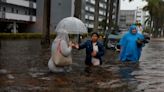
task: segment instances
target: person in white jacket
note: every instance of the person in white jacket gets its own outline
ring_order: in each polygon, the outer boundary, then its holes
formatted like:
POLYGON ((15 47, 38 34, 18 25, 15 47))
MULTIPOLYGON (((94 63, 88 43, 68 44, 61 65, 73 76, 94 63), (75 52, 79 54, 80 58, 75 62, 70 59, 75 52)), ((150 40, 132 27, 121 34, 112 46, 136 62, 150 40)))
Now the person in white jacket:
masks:
POLYGON ((138 23, 136 24, 138 33, 143 34, 143 28, 141 24, 142 23, 138 23))
MULTIPOLYGON (((52 44, 51 51, 51 57, 48 63, 48 67, 51 72, 66 72, 64 71, 68 72, 71 71, 71 66, 69 66, 57 67, 54 62, 52 58, 52 55, 55 55, 56 50, 58 49, 57 46, 59 46, 59 42, 60 44, 61 53, 65 56, 70 56, 71 55, 72 47, 72 43, 73 42, 69 41, 69 37, 68 34, 64 33, 58 33, 56 38, 55 39, 52 44)), ((72 60, 72 57, 71 58, 72 60)))

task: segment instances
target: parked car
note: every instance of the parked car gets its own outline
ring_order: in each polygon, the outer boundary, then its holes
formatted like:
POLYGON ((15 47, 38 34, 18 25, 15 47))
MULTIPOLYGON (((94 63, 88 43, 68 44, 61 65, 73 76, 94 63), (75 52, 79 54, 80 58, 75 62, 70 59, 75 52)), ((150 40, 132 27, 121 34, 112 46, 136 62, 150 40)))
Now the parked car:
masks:
POLYGON ((144 38, 144 43, 149 43, 151 37, 150 36, 148 33, 143 33, 145 40, 144 38))
POLYGON ((127 32, 124 31, 113 31, 115 32, 111 32, 107 37, 106 47, 109 49, 115 50, 119 49, 119 45, 118 44, 123 35, 127 32))
MULTIPOLYGON (((106 45, 107 49, 117 50, 118 52, 120 49, 120 48, 119 44, 118 44, 120 40, 126 32, 127 31, 114 31, 116 32, 112 32, 108 35, 106 45)), ((145 33, 143 34, 144 38, 143 43, 145 44, 149 43, 150 40, 150 36, 148 34, 145 33)))

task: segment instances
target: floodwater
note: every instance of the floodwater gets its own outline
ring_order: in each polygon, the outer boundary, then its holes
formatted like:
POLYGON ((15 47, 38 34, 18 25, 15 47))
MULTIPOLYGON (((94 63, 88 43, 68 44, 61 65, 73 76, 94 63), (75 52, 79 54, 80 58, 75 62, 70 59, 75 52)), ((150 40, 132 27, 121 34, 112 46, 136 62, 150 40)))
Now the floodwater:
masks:
POLYGON ((40 44, 40 40, 3 40, 1 44, 0 53, 0 92, 164 92, 164 40, 157 39, 152 41, 144 47, 141 59, 139 65, 125 65, 118 63, 117 52, 106 50, 106 54, 104 57, 104 64, 99 67, 92 67, 92 72, 88 73, 84 72, 85 67, 84 62, 85 52, 84 50, 78 51, 73 49, 73 57, 72 72, 68 73, 67 72, 61 73, 50 73, 47 66, 48 61, 50 57, 50 48, 41 48, 40 44))

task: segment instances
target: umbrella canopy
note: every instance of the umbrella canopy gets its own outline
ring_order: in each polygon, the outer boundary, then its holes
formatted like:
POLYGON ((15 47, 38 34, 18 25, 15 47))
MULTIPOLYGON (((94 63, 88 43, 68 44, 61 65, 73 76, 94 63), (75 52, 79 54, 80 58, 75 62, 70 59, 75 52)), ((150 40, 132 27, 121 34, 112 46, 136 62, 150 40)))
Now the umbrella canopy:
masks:
POLYGON ((55 32, 60 33, 77 34, 79 34, 88 33, 87 29, 84 23, 80 20, 74 17, 68 17, 63 19, 58 23, 58 24, 55 30, 55 32))

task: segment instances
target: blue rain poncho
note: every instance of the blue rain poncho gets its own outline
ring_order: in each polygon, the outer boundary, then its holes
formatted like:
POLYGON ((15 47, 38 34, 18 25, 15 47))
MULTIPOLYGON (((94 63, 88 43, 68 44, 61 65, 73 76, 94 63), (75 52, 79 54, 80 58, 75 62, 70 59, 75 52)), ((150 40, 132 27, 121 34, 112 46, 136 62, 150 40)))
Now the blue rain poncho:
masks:
POLYGON ((128 61, 136 63, 137 62, 138 62, 141 55, 142 47, 141 48, 137 47, 137 42, 135 42, 139 39, 144 39, 144 36, 143 35, 138 33, 138 32, 134 34, 133 35, 132 30, 136 29, 137 30, 135 25, 133 25, 129 28, 129 32, 126 33, 122 38, 119 43, 119 44, 121 47, 120 57, 120 61, 124 62, 128 61))

